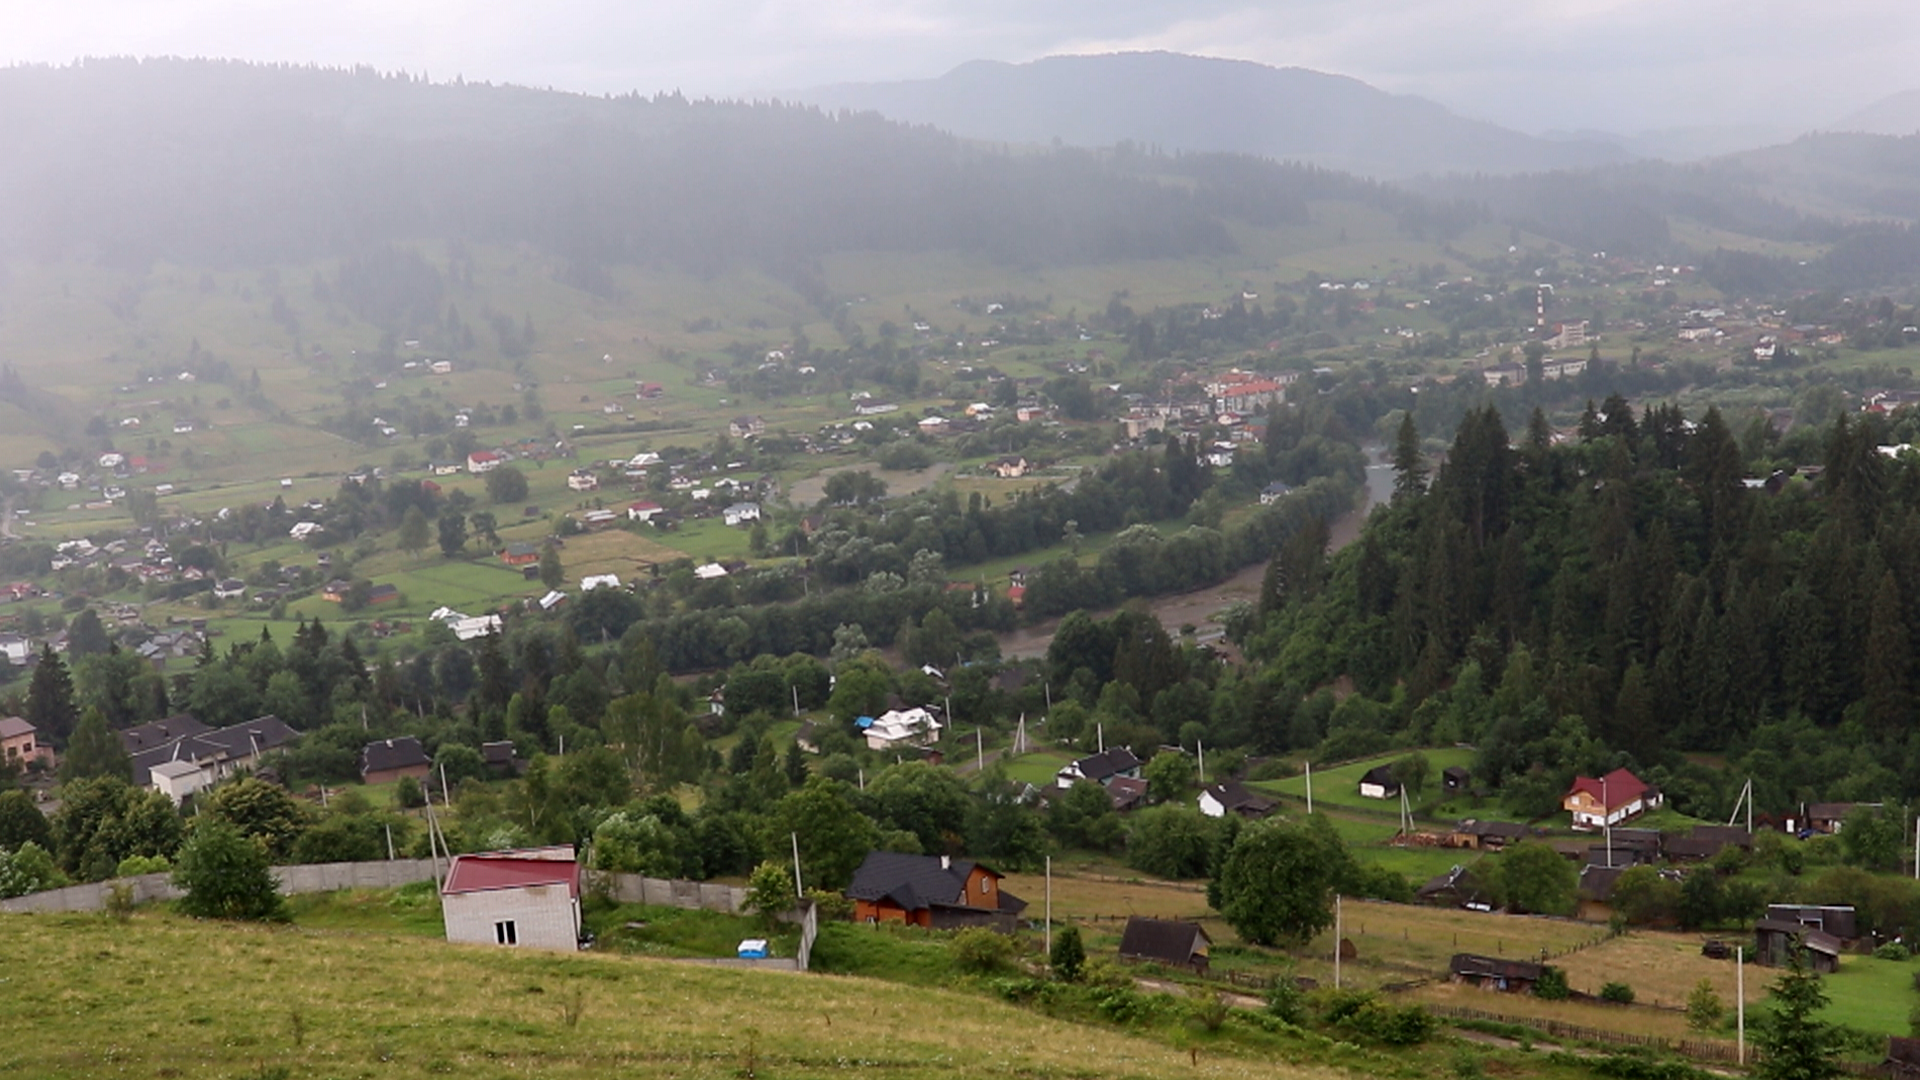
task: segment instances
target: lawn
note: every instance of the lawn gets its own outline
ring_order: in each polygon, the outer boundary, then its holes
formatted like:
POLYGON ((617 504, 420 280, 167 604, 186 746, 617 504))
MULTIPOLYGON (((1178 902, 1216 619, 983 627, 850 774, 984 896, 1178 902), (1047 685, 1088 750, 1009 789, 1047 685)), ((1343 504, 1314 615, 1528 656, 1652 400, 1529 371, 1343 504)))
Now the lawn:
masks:
POLYGON ((1073 755, 1063 751, 1042 749, 1017 756, 1008 755, 1001 758, 1009 778, 1041 787, 1046 787, 1055 783, 1058 770, 1074 760, 1073 755))
MULTIPOLYGON (((911 993, 867 979, 693 967, 639 957, 599 954, 566 955, 450 945, 413 935, 220 924, 143 911, 125 924, 95 915, 0 916, 0 965, 8 971, 49 973, 39 992, 0 994, 0 1025, 30 1034, 0 1047, 0 1071, 50 1080, 104 1075, 307 1078, 449 1074, 483 1080, 536 1076, 558 1080, 642 1075, 687 1077, 876 1075, 905 1080, 950 1080, 953 1076, 1335 1077, 1335 1072, 1228 1052, 1191 1057, 1186 1049, 1114 1029, 1065 1023, 982 997, 924 985, 911 993)), ((838 938, 860 928, 836 926, 821 951, 833 956, 838 938)))
MULTIPOLYGON (((1906 1036, 1910 1034, 1909 1016, 1920 1000, 1915 991, 1914 973, 1920 972, 1920 962, 1884 960, 1869 956, 1846 955, 1842 958, 1839 972, 1822 977, 1822 985, 1831 1000, 1829 1006, 1820 1013, 1821 1018, 1875 1034, 1906 1036)), ((1754 996, 1754 984, 1769 982, 1778 974, 1763 968, 1750 967, 1748 971, 1749 996, 1754 996)))
MULTIPOLYGON (((1312 776, 1314 801, 1317 808, 1320 804, 1397 814, 1398 800, 1380 800, 1363 797, 1358 792, 1359 779, 1372 768, 1399 760, 1414 751, 1396 751, 1391 753, 1326 769, 1315 768, 1312 776)), ((1426 783, 1427 793, 1438 792, 1442 770, 1452 766, 1471 767, 1475 751, 1454 747, 1421 749, 1430 764, 1430 774, 1426 783)), ((1280 780, 1263 782, 1253 785, 1263 790, 1304 801, 1307 789, 1307 778, 1304 771, 1299 775, 1280 780)))
MULTIPOLYGON (((1635 931, 1554 962, 1566 972, 1571 989, 1594 994, 1607 982, 1622 982, 1634 989, 1638 1003, 1680 1005, 1703 978, 1709 980, 1722 1000, 1730 1006, 1736 997, 1736 965, 1729 960, 1712 960, 1701 955, 1702 935, 1635 931)), ((1746 973, 1746 995, 1750 1003, 1763 999, 1772 973, 1750 965, 1746 973)))

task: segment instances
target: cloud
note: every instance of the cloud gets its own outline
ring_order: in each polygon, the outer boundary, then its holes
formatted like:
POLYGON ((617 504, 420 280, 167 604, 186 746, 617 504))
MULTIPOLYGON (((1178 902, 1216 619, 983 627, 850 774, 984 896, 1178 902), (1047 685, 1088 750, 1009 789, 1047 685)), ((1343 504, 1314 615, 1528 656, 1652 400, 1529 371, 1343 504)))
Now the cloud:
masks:
POLYGON ((680 89, 695 95, 731 96, 831 82, 932 77, 971 59, 1027 60, 1062 52, 1169 49, 1348 74, 1393 91, 1423 94, 1464 112, 1531 129, 1589 126, 1623 130, 1680 124, 1778 121, 1813 125, 1908 85, 1906 60, 1920 44, 1920 6, 1901 0, 1687 0, 1497 0, 780 0, 543 0, 342 0, 298 5, 269 0, 0 0, 8 32, 0 41, 2 61, 65 62, 84 55, 197 55, 376 67, 595 92, 680 89))

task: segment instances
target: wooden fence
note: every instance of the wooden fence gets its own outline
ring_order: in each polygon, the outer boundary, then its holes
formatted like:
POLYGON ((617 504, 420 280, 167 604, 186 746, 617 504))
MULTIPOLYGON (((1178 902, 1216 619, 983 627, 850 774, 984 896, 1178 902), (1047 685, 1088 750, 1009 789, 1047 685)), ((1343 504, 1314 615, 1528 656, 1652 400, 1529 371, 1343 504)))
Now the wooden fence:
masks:
MULTIPOLYGON (((1656 1049, 1676 1053, 1698 1060, 1730 1063, 1738 1060, 1737 1045, 1708 1040, 1672 1039, 1662 1036, 1594 1028, 1555 1019, 1495 1013, 1468 1007, 1423 1003, 1425 1008, 1436 1017, 1483 1021, 1530 1028, 1556 1039, 1656 1049)), ((1750 1046, 1747 1055, 1750 1062, 1755 1054, 1750 1046)))

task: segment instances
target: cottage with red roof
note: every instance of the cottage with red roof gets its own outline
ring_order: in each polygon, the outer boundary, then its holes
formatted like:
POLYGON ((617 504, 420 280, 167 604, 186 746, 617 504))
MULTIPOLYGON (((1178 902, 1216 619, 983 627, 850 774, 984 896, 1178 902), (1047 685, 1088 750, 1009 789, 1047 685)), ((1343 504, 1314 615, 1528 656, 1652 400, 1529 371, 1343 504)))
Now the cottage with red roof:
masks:
POLYGON ((564 951, 578 950, 581 933, 581 878, 579 865, 570 845, 455 856, 441 893, 448 942, 528 947, 564 951))
POLYGON ((1572 826, 1576 829, 1594 829, 1612 826, 1659 806, 1663 800, 1661 793, 1622 767, 1598 779, 1583 776, 1577 777, 1563 799, 1563 808, 1572 814, 1572 826))
POLYGON ((499 453, 486 450, 476 450, 469 454, 467 460, 467 471, 471 474, 483 474, 492 471, 503 463, 504 459, 499 453))

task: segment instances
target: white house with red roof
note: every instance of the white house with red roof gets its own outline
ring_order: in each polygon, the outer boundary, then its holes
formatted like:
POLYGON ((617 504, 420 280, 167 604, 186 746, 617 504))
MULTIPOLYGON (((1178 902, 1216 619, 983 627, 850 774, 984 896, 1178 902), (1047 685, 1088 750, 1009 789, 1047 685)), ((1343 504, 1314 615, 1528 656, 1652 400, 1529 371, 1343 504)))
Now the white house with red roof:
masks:
POLYGON ((650 522, 653 517, 661 512, 663 508, 660 504, 649 501, 640 501, 632 504, 628 507, 627 514, 630 520, 635 520, 643 522, 650 522))
POLYGON ((467 458, 467 471, 471 474, 482 474, 492 471, 501 465, 505 459, 498 453, 486 450, 477 450, 470 453, 467 458))
POLYGON ((578 950, 582 927, 580 866, 570 845, 457 855, 440 892, 448 942, 511 946, 567 951, 578 950))
POLYGON ((1658 807, 1664 801, 1661 793, 1624 768, 1619 768, 1598 779, 1584 776, 1577 777, 1563 799, 1563 808, 1571 813, 1573 829, 1595 829, 1616 825, 1645 811, 1658 807))

